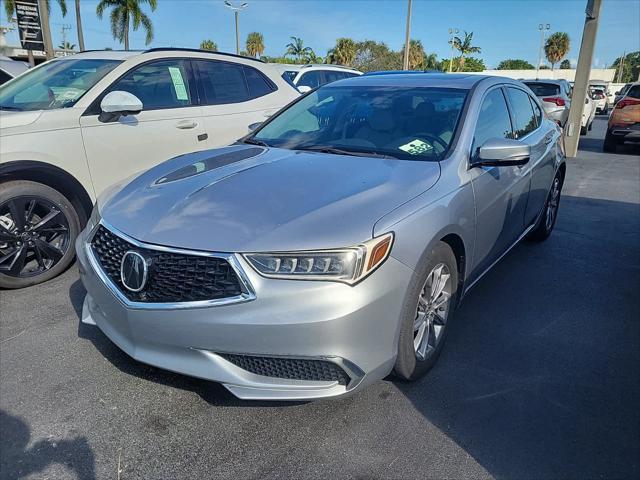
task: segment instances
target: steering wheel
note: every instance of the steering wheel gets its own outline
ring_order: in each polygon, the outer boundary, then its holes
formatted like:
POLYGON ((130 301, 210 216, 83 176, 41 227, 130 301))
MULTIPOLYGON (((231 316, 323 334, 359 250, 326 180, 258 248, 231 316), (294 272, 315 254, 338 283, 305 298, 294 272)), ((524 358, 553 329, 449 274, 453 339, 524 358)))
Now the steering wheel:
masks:
POLYGON ((47 93, 49 102, 48 107, 49 108, 53 108, 56 102, 56 98, 54 93, 52 89, 49 87, 47 87, 47 93))

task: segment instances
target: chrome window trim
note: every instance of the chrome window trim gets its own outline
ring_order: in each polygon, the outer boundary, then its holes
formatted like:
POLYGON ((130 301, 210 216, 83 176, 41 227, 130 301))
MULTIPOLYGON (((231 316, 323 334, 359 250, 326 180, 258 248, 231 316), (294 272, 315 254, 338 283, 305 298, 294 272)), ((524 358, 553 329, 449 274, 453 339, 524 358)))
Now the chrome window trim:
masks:
POLYGON ((127 235, 111 225, 102 218, 88 234, 85 244, 85 252, 93 270, 114 296, 127 308, 145 310, 162 310, 203 308, 248 302, 256 298, 255 291, 234 253, 210 252, 169 247, 141 242, 127 235), (140 248, 151 250, 195 256, 212 257, 226 260, 230 265, 239 279, 242 291, 239 295, 217 299, 180 302, 166 302, 161 303, 149 302, 138 302, 129 300, 112 281, 104 271, 94 254, 91 245, 94 235, 101 225, 111 233, 140 248))

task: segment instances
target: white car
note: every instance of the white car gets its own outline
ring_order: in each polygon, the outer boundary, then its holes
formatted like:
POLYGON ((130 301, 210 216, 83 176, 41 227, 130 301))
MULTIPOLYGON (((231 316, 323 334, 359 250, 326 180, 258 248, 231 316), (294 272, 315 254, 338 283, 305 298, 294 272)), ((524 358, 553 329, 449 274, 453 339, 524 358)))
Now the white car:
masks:
MULTIPOLYGON (((144 52, 97 51, 81 53, 47 62, 0 87, 0 288, 19 288, 48 280, 63 271, 73 259, 75 238, 88 217, 95 199, 109 186, 177 155, 209 149, 231 143, 249 132, 249 126, 263 121, 300 95, 275 69, 258 60, 228 54, 176 49, 154 49, 144 52), (21 256, 13 255, 20 248, 21 256)), ((144 206, 131 204, 133 211, 144 206)))
POLYGON ((581 121, 581 126, 580 135, 586 135, 592 128, 593 122, 596 112, 596 106, 595 102, 591 98, 591 96, 588 92, 585 99, 585 105, 583 109, 581 121))
POLYGON ((0 55, 0 86, 12 79, 28 70, 30 67, 29 63, 14 60, 8 57, 0 55))
POLYGON ((280 71, 282 78, 298 89, 301 93, 305 93, 313 89, 328 83, 335 81, 360 75, 363 75, 360 71, 339 65, 323 64, 312 64, 302 65, 273 63, 272 65, 280 71))

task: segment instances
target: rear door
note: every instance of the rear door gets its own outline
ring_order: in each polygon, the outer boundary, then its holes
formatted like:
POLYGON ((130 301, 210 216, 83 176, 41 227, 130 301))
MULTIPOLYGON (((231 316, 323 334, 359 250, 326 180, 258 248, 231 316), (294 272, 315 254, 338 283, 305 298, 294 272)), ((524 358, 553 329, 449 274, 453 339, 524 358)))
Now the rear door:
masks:
POLYGON ((188 60, 176 58, 152 61, 136 66, 108 87, 80 119, 82 135, 93 183, 98 194, 106 187, 137 172, 145 170, 161 162, 179 155, 203 149, 205 145, 198 139, 204 132, 201 119, 201 111, 198 105, 188 60), (143 111, 136 115, 123 116, 115 121, 104 121, 100 119, 100 102, 107 93, 117 90, 126 91, 138 97, 143 102, 143 111))
POLYGON ((199 90, 207 147, 212 148, 230 144, 248 133, 250 125, 264 121, 280 109, 283 105, 283 97, 278 92, 278 87, 257 69, 244 64, 217 60, 193 59, 192 64, 198 80, 199 90))

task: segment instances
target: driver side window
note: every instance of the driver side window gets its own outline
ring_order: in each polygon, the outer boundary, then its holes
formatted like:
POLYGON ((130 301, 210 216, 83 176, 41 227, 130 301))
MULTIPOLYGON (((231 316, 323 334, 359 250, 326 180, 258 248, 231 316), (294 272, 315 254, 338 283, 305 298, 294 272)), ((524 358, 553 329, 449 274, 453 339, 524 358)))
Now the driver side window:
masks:
POLYGON ((486 95, 481 106, 475 131, 472 153, 474 157, 478 150, 485 142, 491 138, 504 138, 508 139, 513 138, 513 134, 511 121, 505 98, 501 88, 495 88, 486 95))

